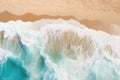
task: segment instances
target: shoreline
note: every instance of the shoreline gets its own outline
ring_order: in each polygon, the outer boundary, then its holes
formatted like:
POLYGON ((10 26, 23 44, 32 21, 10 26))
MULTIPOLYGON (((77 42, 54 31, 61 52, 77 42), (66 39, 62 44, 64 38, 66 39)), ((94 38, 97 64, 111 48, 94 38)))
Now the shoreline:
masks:
POLYGON ((120 27, 116 25, 117 27, 117 28, 113 26, 111 25, 113 24, 109 24, 99 20, 94 20, 84 19, 80 19, 80 20, 76 18, 73 16, 62 16, 58 15, 54 16, 46 15, 36 15, 31 13, 27 13, 23 15, 16 15, 6 11, 5 11, 1 13, 0 14, 0 22, 7 22, 11 20, 16 21, 17 20, 21 20, 25 22, 29 21, 32 22, 45 18, 43 19, 57 19, 61 18, 65 20, 73 19, 76 20, 82 24, 84 24, 86 27, 91 28, 97 30, 101 30, 106 32, 110 34, 120 35, 120 30, 119 32, 120 28, 120 27))

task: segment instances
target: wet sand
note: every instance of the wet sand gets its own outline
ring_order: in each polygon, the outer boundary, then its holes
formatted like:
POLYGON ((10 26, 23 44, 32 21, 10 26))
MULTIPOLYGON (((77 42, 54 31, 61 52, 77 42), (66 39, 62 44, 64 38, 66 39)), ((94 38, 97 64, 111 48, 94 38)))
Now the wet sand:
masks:
POLYGON ((0 22, 7 22, 11 20, 16 20, 14 21, 19 20, 23 20, 24 22, 28 21, 32 21, 32 22, 43 18, 48 19, 48 18, 51 19, 57 19, 62 18, 66 20, 70 19, 74 19, 80 22, 80 23, 85 25, 90 28, 97 30, 101 30, 106 32, 110 34, 119 35, 120 35, 120 27, 116 25, 116 26, 105 23, 99 20, 89 20, 87 19, 79 20, 72 16, 56 16, 42 15, 35 15, 31 13, 29 13, 22 15, 15 15, 6 11, 2 13, 0 13, 0 22))

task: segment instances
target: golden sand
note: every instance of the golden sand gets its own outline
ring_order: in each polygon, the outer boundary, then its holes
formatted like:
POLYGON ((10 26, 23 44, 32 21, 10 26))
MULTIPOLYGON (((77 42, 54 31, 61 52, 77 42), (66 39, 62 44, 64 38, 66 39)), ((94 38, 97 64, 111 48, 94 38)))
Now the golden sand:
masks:
POLYGON ((115 24, 120 26, 120 0, 84 0, 0 0, 0 21, 5 22, 11 20, 16 20, 20 19, 24 21, 33 21, 38 20, 42 18, 47 18, 58 19, 56 18, 70 19, 72 18, 79 21, 87 26, 91 28, 93 28, 97 30, 102 30, 112 34, 115 34, 120 35, 120 27, 114 27, 109 24, 115 24))

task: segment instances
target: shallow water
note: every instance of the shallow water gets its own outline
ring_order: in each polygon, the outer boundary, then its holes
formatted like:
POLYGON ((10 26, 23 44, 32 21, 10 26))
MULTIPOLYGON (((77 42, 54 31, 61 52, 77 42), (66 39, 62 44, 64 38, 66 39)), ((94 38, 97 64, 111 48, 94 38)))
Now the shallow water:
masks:
POLYGON ((0 80, 119 80, 120 78, 120 46, 117 44, 120 44, 120 38, 119 36, 111 35, 101 31, 97 31, 90 29, 87 28, 83 25, 76 21, 72 20, 64 20, 60 19, 56 20, 44 20, 44 19, 39 21, 33 22, 12 21, 5 23, 0 22, 0 76, 0 80))

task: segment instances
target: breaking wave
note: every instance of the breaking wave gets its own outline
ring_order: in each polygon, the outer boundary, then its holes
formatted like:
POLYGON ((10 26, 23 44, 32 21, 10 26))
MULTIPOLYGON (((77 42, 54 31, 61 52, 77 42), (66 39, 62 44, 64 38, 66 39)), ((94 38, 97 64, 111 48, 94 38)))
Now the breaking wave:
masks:
POLYGON ((71 19, 69 20, 64 20, 60 19, 54 20, 47 19, 43 19, 35 22, 23 22, 19 20, 17 21, 10 21, 6 23, 0 22, 0 80, 120 80, 120 45, 119 47, 120 42, 120 38, 119 36, 111 35, 101 31, 96 31, 88 28, 76 21, 71 19))

